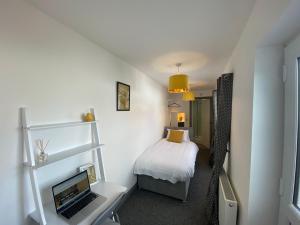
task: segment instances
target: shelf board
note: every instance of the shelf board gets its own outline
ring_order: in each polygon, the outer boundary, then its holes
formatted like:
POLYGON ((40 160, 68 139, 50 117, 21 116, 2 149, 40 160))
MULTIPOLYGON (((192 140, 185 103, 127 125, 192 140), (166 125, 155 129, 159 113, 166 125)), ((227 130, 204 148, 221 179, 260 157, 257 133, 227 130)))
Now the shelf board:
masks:
POLYGON ((64 150, 60 152, 50 155, 48 155, 47 161, 42 163, 36 161, 36 165, 32 167, 36 168, 40 168, 53 163, 70 157, 86 152, 94 150, 104 145, 102 144, 98 145, 94 144, 86 144, 88 145, 83 145, 75 148, 64 150))
POLYGON ((25 127, 25 129, 32 130, 36 130, 49 129, 58 128, 67 127, 76 126, 87 125, 95 123, 97 123, 97 120, 89 122, 76 121, 78 122, 55 123, 53 124, 44 124, 36 125, 32 125, 25 127))
POLYGON ((90 186, 93 186, 99 183, 100 181, 101 183, 101 179, 97 179, 94 183, 90 183, 90 186))
POLYGON ((38 213, 35 209, 34 211, 32 211, 29 215, 36 223, 40 224, 40 218, 38 213))

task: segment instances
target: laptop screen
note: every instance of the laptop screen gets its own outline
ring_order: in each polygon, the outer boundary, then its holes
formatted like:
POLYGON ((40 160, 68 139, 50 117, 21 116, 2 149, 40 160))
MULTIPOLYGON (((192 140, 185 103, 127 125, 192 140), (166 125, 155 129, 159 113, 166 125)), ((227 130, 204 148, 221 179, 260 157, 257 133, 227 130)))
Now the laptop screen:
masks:
POLYGON ((87 171, 84 171, 80 173, 56 185, 52 187, 54 201, 57 213, 61 212, 67 206, 74 201, 78 199, 88 192, 90 192, 90 187, 88 178, 87 171))

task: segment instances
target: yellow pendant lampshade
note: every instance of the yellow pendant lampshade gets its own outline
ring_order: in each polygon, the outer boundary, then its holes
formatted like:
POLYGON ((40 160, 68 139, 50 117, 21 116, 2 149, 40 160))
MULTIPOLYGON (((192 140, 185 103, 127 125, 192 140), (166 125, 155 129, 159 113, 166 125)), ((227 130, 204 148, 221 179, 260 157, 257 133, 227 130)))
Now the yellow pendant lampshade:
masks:
POLYGON ((178 74, 171 76, 169 79, 169 86, 168 91, 171 93, 183 93, 188 91, 188 76, 183 74, 178 74))
POLYGON ((182 65, 179 63, 175 65, 178 67, 178 74, 173 75, 169 77, 169 83, 168 92, 173 93, 183 93, 188 91, 189 90, 188 77, 188 76, 184 74, 180 74, 179 71, 179 67, 182 65))
POLYGON ((195 96, 194 96, 193 92, 188 91, 188 92, 183 93, 183 95, 182 100, 185 101, 194 101, 195 100, 195 96))

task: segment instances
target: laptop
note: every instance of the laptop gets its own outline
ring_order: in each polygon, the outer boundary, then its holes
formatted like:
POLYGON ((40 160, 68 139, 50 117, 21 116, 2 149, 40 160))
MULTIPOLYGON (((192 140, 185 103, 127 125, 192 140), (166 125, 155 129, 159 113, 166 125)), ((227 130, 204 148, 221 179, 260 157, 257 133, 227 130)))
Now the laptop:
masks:
POLYGON ((67 223, 72 224, 78 224, 94 211, 102 204, 106 201, 106 198, 91 191, 87 171, 84 171, 52 187, 52 190, 56 212, 64 218, 67 223))

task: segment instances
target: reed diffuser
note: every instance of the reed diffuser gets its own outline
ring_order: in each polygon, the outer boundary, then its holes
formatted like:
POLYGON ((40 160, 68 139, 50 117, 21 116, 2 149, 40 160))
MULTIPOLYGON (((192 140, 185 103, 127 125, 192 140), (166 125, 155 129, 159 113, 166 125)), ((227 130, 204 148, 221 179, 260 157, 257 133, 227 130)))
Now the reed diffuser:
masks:
POLYGON ((48 154, 45 152, 45 148, 46 149, 49 142, 49 140, 47 141, 42 140, 44 139, 37 139, 36 142, 36 147, 39 149, 38 160, 41 164, 42 163, 47 161, 48 154))

